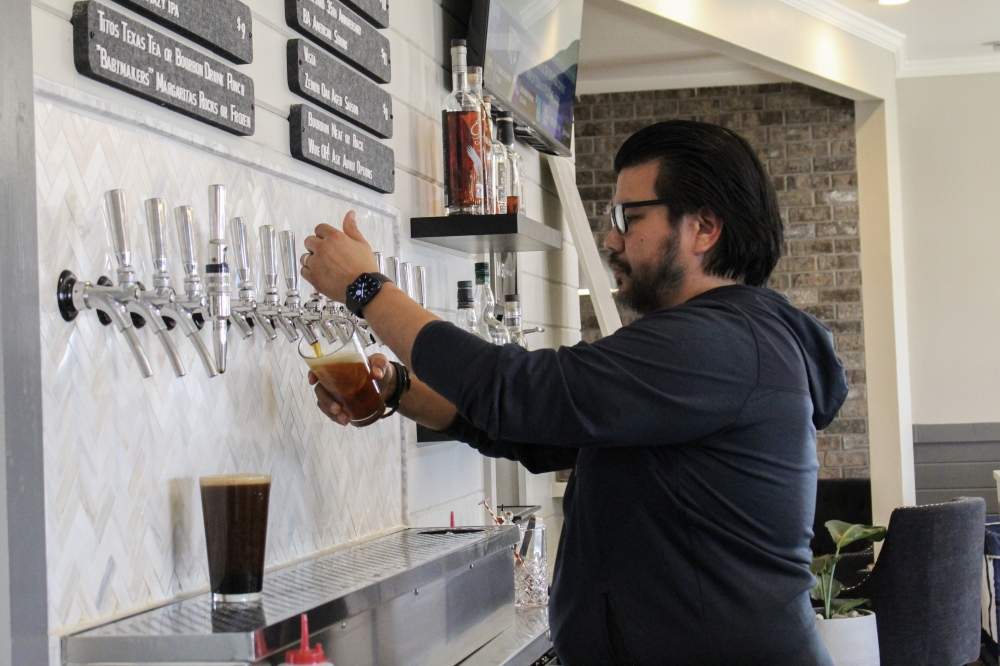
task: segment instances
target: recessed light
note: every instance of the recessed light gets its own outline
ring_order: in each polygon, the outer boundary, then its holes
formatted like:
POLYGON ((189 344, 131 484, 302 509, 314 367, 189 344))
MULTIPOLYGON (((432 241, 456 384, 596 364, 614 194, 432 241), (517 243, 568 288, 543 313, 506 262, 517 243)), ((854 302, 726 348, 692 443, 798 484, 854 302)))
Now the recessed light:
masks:
POLYGON ((879 5, 898 5, 907 3, 910 0, 879 0, 879 5))

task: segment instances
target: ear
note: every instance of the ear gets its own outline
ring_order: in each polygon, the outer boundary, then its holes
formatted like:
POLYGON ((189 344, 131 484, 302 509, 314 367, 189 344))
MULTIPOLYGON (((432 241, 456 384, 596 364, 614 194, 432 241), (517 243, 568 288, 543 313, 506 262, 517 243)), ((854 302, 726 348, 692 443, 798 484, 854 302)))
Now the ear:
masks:
POLYGON ((714 212, 707 208, 703 208, 693 215, 691 221, 695 227, 694 241, 692 247, 693 254, 703 255, 713 248, 720 239, 723 227, 723 222, 714 212))

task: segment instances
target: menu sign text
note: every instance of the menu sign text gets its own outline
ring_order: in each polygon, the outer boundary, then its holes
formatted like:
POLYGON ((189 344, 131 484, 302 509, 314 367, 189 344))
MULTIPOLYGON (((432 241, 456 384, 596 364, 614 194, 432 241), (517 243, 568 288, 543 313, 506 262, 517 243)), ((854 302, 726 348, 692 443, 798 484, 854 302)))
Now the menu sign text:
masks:
POLYGON ((380 28, 389 28, 388 0, 343 0, 345 4, 360 14, 374 25, 380 28))
POLYGON ((379 83, 389 83, 391 78, 390 41, 357 14, 343 5, 339 0, 285 0, 285 11, 286 21, 290 27, 313 40, 327 50, 348 62, 379 83))
POLYGON ((333 116, 309 105, 292 105, 289 119, 290 129, 290 149, 293 157, 365 186, 382 193, 392 193, 394 189, 394 153, 392 149, 382 144, 372 137, 340 121, 333 116))
POLYGON ((291 91, 314 102, 325 109, 364 128, 381 138, 392 138, 393 128, 392 98, 388 92, 345 64, 303 39, 288 40, 287 50, 288 66, 288 84, 291 91))
POLYGON ((83 75, 238 135, 253 135, 255 126, 254 87, 252 79, 215 59, 192 49, 146 25, 92 0, 75 3, 73 12, 74 58, 77 71, 83 75))
POLYGON ((117 0, 115 1, 194 41, 223 57, 240 64, 252 63, 253 58, 252 19, 250 8, 238 0, 117 0))

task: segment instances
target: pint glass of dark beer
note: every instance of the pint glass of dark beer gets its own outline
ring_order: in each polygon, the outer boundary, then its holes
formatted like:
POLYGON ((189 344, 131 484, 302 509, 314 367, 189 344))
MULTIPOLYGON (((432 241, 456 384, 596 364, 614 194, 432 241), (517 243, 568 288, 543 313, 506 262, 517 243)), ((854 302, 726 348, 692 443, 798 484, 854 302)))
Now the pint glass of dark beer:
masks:
POLYGON ((270 476, 255 474, 236 474, 199 478, 207 548, 210 585, 214 602, 255 602, 261 599, 264 568, 270 484, 270 476))
POLYGON ((303 338, 298 348, 300 354, 326 390, 330 392, 342 405, 350 418, 350 422, 357 427, 363 427, 376 421, 381 417, 385 406, 376 383, 371 374, 371 370, 353 322, 344 318, 335 318, 324 321, 324 334, 317 343, 310 343, 303 338))

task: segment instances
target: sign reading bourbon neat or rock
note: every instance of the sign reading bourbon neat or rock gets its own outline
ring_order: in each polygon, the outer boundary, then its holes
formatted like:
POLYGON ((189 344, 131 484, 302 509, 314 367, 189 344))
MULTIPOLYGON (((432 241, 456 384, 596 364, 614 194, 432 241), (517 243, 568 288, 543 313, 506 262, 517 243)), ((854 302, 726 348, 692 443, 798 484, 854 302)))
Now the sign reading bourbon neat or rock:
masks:
POLYGON ((337 0, 285 0, 285 17, 288 25, 335 55, 343 59, 379 83, 389 83, 391 79, 391 64, 389 40, 365 20, 337 0))
POLYGON ((287 44, 288 82, 290 90, 329 111, 371 132, 381 138, 392 138, 393 128, 392 98, 388 92, 345 64, 303 39, 291 39, 287 44))
POLYGON ((250 8, 238 0, 114 0, 119 3, 188 38, 215 53, 235 63, 246 64, 253 62, 252 19, 250 8))
POLYGON ((319 109, 306 104, 292 106, 289 118, 290 134, 290 149, 293 157, 365 186, 382 193, 392 193, 394 189, 394 151, 374 138, 319 109))
POLYGON ((254 87, 253 79, 221 62, 181 43, 143 23, 92 0, 75 3, 72 17, 75 67, 83 75, 237 135, 252 136, 255 128, 254 87))

